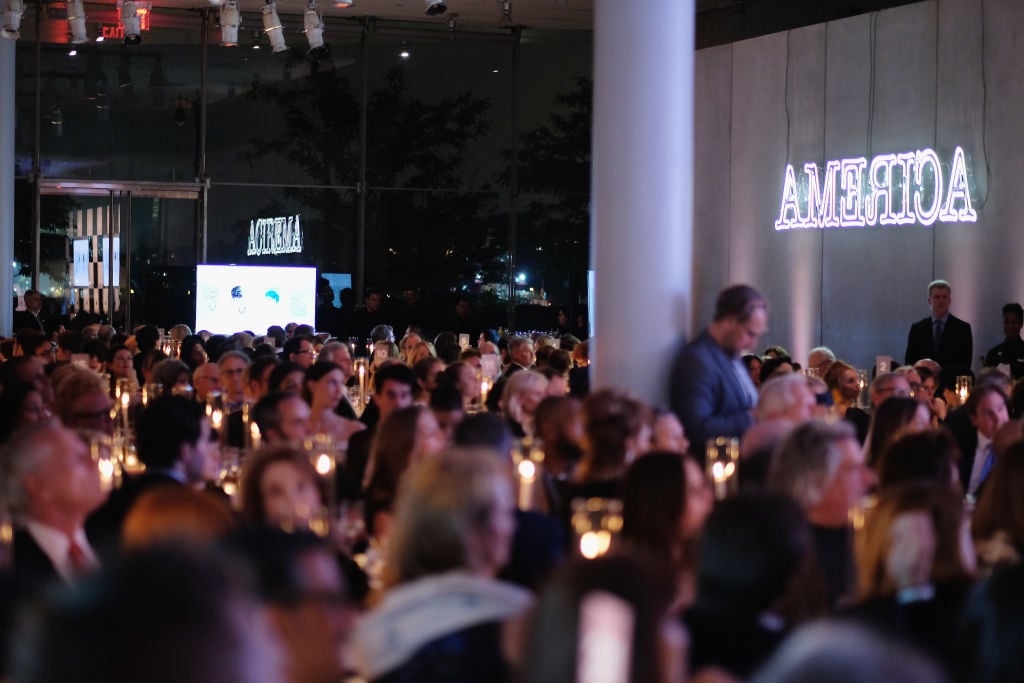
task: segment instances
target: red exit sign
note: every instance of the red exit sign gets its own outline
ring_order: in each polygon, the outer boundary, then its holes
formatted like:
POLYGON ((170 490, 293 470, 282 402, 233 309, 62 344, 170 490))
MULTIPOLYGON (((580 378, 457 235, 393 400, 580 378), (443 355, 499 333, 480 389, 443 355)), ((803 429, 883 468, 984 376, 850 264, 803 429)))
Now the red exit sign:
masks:
POLYGON ((122 24, 104 24, 102 27, 102 35, 104 39, 121 40, 124 38, 124 29, 122 24))

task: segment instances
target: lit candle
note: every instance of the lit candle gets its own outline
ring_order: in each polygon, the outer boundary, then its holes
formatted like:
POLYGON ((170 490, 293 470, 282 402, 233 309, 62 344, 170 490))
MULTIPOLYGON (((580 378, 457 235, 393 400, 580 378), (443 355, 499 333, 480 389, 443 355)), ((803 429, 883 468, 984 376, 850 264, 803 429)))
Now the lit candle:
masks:
POLYGON ((491 386, 491 382, 489 378, 484 377, 481 381, 481 405, 482 407, 486 406, 489 393, 491 386))
POLYGON ((361 404, 365 405, 367 400, 366 390, 367 376, 367 364, 364 358, 357 361, 358 382, 359 390, 359 400, 361 404))
POLYGON ((604 554, 609 550, 611 542, 611 533, 605 530, 599 530, 597 531, 589 531, 582 534, 580 538, 580 552, 583 557, 587 559, 593 559, 604 554))
POLYGON ((120 395, 121 411, 123 422, 123 429, 126 439, 130 428, 129 425, 129 407, 131 398, 130 394, 127 390, 123 390, 120 395))
POLYGON ((318 453, 315 458, 314 466, 317 472, 321 475, 326 476, 331 473, 334 468, 334 461, 332 456, 328 453, 318 453))
POLYGON ((259 449, 261 445, 261 433, 258 424, 254 421, 249 424, 249 429, 251 446, 253 450, 259 449))
POLYGON ((218 408, 213 408, 210 418, 211 420, 211 426, 219 433, 221 429, 223 422, 223 411, 218 408))
POLYGON ((112 490, 114 486, 115 472, 114 464, 111 458, 107 457, 101 457, 97 462, 101 484, 103 491, 108 492, 112 490))
POLYGON ((728 496, 729 484, 736 471, 736 465, 732 462, 725 463, 721 462, 715 462, 712 466, 711 470, 715 497, 718 500, 723 500, 728 496))
POLYGON ((536 466, 532 460, 525 458, 520 461, 517 469, 518 473, 519 484, 518 507, 522 510, 527 510, 531 509, 533 500, 533 495, 537 474, 536 466))

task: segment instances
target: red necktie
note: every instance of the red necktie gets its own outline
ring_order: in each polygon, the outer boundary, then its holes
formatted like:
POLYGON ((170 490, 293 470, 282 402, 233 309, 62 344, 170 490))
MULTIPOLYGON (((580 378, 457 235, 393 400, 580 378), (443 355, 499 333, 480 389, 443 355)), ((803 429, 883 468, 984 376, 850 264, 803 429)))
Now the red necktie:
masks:
POLYGON ((91 567, 87 557, 82 547, 72 538, 69 545, 68 554, 69 560, 73 571, 76 576, 88 572, 91 567))

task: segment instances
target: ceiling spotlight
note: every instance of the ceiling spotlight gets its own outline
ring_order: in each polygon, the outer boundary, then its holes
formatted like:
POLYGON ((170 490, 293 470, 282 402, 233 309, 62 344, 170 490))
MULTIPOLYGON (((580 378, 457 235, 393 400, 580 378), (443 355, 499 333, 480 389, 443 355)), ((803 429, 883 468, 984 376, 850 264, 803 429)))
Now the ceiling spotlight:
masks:
POLYGON ((67 19, 71 35, 70 43, 75 44, 82 44, 89 41, 85 23, 86 17, 84 11, 82 0, 70 0, 67 5, 67 19))
POLYGON ((76 48, 69 49, 68 56, 73 57, 77 56, 78 53, 76 48))
POLYGON ((261 46, 260 43, 260 32, 258 29, 254 29, 251 47, 254 50, 259 50, 261 46))
POLYGON ((141 31, 141 20, 138 14, 136 0, 124 0, 121 11, 121 20, 124 27, 124 44, 130 46, 137 45, 142 42, 141 31))
POLYGON ((412 55, 408 48, 407 44, 403 41, 402 47, 399 53, 400 58, 407 59, 412 55))
POLYGON ((220 15, 221 37, 220 45, 225 46, 237 46, 238 42, 238 32, 241 21, 240 12, 238 4, 235 0, 229 0, 220 8, 220 15))
POLYGON ((264 30, 268 37, 272 46, 272 52, 277 53, 282 52, 288 49, 286 42, 283 36, 283 28, 276 9, 276 3, 272 0, 264 5, 262 11, 264 30))
POLYGON ((336 8, 345 9, 350 8, 355 5, 355 0, 334 0, 334 4, 336 8))
POLYGON ((4 38, 16 40, 20 37, 20 24, 25 8, 24 0, 7 0, 6 4, 3 11, 3 27, 0 31, 0 35, 4 38))
POLYGON ((310 0, 305 11, 304 18, 304 27, 303 31, 306 35, 309 46, 309 54, 316 55, 326 51, 323 39, 323 32, 324 28, 319 8, 314 0, 310 0))
POLYGON ((426 8, 425 13, 430 16, 434 16, 443 13, 447 10, 447 6, 443 0, 425 0, 426 8))
POLYGON ((512 23, 512 18, 511 14, 512 10, 512 5, 511 0, 503 0, 501 4, 502 6, 502 14, 501 23, 512 23))
POLYGON ((219 7, 223 5, 224 4, 224 0, 208 0, 210 6, 219 7))
POLYGON ((99 43, 104 41, 105 37, 103 33, 103 27, 102 23, 97 23, 95 26, 96 31, 96 35, 95 42, 99 43))

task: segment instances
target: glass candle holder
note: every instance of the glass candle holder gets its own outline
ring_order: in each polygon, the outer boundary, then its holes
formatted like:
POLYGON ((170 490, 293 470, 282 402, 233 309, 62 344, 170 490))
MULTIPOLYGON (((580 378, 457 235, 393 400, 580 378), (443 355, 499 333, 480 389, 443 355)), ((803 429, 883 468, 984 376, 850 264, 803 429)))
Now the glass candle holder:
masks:
POLYGON ((581 556, 587 559, 593 559, 608 553, 622 529, 622 502, 616 499, 590 498, 588 499, 574 499, 572 503, 572 524, 575 540, 575 545, 581 556))
POLYGON ((866 370, 856 370, 859 392, 857 402, 858 407, 865 409, 870 407, 870 400, 868 391, 870 384, 870 373, 866 370))
POLYGON ((733 496, 738 492, 739 482, 738 472, 739 466, 739 439, 732 437, 719 436, 710 438, 706 441, 706 469, 708 478, 717 501, 733 496))
POLYGON ((960 405, 965 404, 973 388, 973 378, 969 375, 961 375, 956 377, 955 382, 955 393, 960 405))

